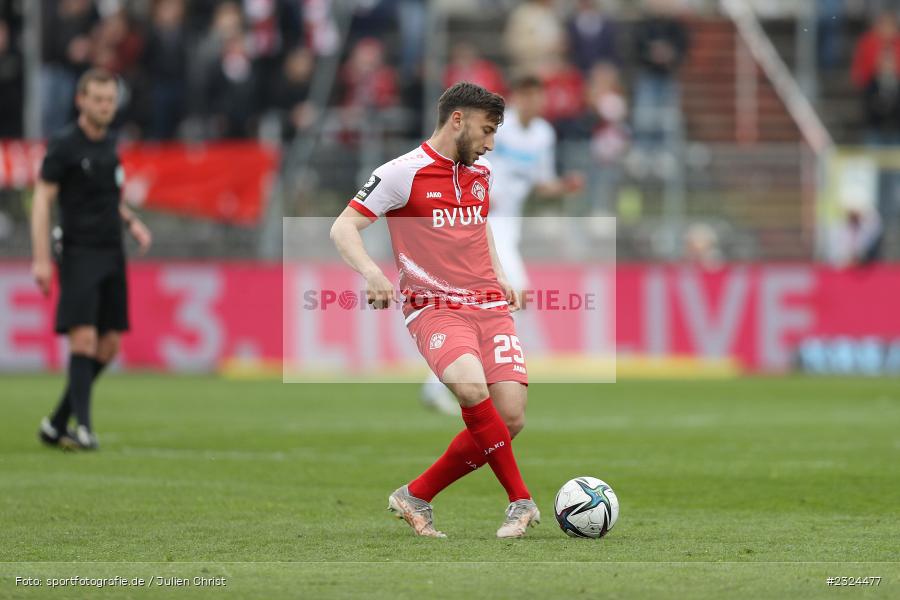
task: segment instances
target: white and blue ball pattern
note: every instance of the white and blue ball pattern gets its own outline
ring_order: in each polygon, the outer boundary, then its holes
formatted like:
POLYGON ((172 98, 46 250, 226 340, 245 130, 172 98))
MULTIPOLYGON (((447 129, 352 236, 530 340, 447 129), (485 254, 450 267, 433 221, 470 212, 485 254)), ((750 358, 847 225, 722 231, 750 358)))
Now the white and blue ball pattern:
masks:
POLYGON ((613 527, 618 519, 619 507, 617 496, 610 486, 603 481, 596 478, 584 476, 573 479, 565 483, 556 495, 555 506, 555 514, 560 527, 568 536, 598 539, 606 535, 613 527))

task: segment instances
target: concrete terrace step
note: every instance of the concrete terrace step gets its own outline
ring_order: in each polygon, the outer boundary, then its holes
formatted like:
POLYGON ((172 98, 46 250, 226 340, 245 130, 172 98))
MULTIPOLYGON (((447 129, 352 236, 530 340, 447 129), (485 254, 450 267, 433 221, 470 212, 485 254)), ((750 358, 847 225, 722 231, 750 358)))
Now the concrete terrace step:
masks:
MULTIPOLYGON (((692 44, 691 54, 680 74, 685 121, 689 138, 693 140, 711 142, 724 142, 737 140, 737 112, 739 108, 737 96, 736 63, 738 36, 733 24, 726 19, 708 20, 689 21, 692 44)), ((799 131, 777 94, 765 77, 757 68, 757 139, 762 141, 789 142, 799 138, 799 131)))

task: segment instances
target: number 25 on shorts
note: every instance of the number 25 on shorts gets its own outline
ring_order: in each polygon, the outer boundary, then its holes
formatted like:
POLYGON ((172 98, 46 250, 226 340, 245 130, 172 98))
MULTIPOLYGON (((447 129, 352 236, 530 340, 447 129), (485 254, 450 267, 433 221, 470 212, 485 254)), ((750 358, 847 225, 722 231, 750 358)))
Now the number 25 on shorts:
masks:
POLYGON ((519 339, 516 335, 499 334, 494 336, 493 340, 496 345, 494 351, 494 356, 495 364, 515 363, 524 364, 524 359, 519 339), (511 350, 515 351, 515 354, 507 355, 511 350))

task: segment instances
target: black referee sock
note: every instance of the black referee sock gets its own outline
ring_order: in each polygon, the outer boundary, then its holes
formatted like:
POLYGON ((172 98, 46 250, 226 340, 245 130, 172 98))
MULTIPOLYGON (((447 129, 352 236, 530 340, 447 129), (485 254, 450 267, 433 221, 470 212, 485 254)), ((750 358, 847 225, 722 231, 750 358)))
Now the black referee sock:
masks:
POLYGON ((71 406, 69 385, 67 385, 54 412, 50 418, 51 424, 59 434, 65 433, 66 428, 72 412, 71 406))
MULTIPOLYGON (((68 423, 73 411, 70 394, 70 386, 67 382, 67 385, 56 409, 50 419, 53 426, 60 434, 65 433, 68 423)), ((98 378, 107 364, 96 359, 91 359, 93 370, 92 382, 98 378)))
POLYGON ((69 364, 69 397, 72 411, 78 424, 86 426, 89 430, 91 429, 90 410, 90 401, 91 389, 94 373, 94 357, 78 354, 71 354, 69 364))

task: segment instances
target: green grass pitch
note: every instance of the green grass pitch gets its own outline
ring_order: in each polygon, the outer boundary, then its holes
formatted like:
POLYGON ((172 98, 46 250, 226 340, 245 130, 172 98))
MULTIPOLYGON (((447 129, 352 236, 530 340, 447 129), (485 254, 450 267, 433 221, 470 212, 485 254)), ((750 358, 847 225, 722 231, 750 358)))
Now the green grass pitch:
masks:
POLYGON ((493 537, 506 505, 505 494, 486 467, 435 498, 435 521, 450 539, 419 539, 385 510, 388 493, 426 468, 461 427, 461 421, 422 410, 415 385, 299 385, 113 373, 103 377, 95 392, 95 423, 103 449, 95 454, 67 454, 39 446, 35 428, 62 389, 61 376, 2 376, 0 392, 0 598, 155 598, 160 597, 301 598, 565 598, 900 597, 900 386, 896 380, 779 378, 710 382, 622 382, 612 385, 532 385, 527 425, 514 445, 526 480, 542 510, 544 521, 523 540, 499 541, 493 537), (619 523, 600 541, 566 538, 554 522, 552 503, 556 490, 568 477, 597 475, 612 485, 622 502, 619 523), (146 587, 48 587, 47 578, 114 577, 150 579, 146 587), (163 587, 156 577, 224 577, 228 587, 163 587), (880 585, 839 591, 827 586, 827 577, 881 577, 880 585), (42 587, 16 585, 16 577, 39 578, 42 587))

